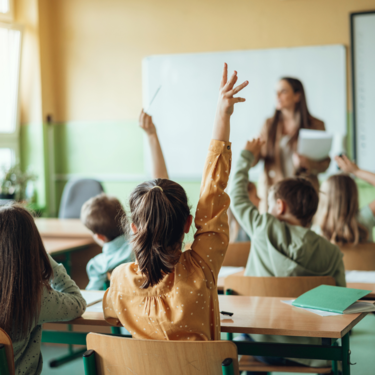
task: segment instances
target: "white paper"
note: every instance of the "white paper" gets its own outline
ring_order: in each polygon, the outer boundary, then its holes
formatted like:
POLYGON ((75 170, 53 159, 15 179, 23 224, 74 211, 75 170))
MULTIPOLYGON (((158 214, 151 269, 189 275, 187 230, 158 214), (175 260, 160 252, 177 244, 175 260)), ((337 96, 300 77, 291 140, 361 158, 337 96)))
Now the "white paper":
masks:
POLYGON ((280 301, 284 303, 292 306, 299 309, 314 313, 315 314, 321 316, 334 316, 341 315, 343 314, 331 312, 321 310, 305 308, 294 306, 291 304, 296 300, 288 300, 286 301, 280 301))
POLYGON ((314 130, 308 129, 300 129, 299 133, 298 146, 298 153, 310 159, 315 160, 321 160, 327 158, 331 149, 332 144, 333 136, 325 131, 314 130))
POLYGON ((87 304, 87 306, 90 306, 95 304, 98 302, 102 301, 104 296, 105 291, 89 291, 81 290, 81 293, 87 304))
POLYGON ((366 302, 356 302, 350 306, 346 309, 345 308, 344 314, 358 313, 363 312, 370 312, 375 311, 375 307, 374 303, 366 302))
POLYGON ((99 302, 90 306, 86 309, 86 312, 103 312, 102 301, 99 302))
POLYGON ((229 276, 230 275, 243 271, 246 268, 242 267, 237 267, 223 266, 225 267, 221 267, 218 277, 220 278, 229 276))
POLYGON ((357 271, 353 270, 355 271, 346 271, 346 282, 349 283, 375 283, 375 271, 357 271))

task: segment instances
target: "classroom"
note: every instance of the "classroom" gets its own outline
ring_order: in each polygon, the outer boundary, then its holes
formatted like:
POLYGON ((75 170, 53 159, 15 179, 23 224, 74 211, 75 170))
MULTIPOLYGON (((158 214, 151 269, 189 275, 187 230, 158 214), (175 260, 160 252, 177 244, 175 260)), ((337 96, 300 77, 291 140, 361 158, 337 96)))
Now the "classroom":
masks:
POLYGON ((375 146, 375 2, 371 0, 205 0, 201 1, 143 0, 0 0, 0 285, 0 374, 50 375, 163 374, 297 374, 370 375, 375 373, 375 146))

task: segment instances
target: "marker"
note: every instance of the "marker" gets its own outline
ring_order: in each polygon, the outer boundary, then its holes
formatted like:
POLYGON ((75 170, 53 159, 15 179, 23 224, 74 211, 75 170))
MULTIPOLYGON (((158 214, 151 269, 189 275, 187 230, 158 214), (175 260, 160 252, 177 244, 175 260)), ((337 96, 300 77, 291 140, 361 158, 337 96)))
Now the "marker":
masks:
POLYGON ((161 84, 156 91, 153 97, 150 102, 148 107, 146 111, 147 114, 152 104, 159 92, 162 86, 161 84))
POLYGON ((223 311, 219 312, 223 315, 226 315, 231 316, 235 313, 230 312, 223 311))

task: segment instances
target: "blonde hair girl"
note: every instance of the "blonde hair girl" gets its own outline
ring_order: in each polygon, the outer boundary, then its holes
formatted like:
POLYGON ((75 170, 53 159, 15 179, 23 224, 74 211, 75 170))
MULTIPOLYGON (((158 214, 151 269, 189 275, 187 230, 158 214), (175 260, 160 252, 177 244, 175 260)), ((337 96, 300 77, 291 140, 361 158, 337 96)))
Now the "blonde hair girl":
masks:
POLYGON ((338 244, 356 244, 366 242, 373 242, 372 230, 375 225, 375 200, 368 205, 359 210, 359 202, 357 185, 353 179, 348 175, 351 174, 375 186, 375 174, 361 169, 344 155, 335 158, 338 165, 344 173, 331 176, 321 186, 320 202, 317 217, 317 226, 316 231, 333 243, 338 244))

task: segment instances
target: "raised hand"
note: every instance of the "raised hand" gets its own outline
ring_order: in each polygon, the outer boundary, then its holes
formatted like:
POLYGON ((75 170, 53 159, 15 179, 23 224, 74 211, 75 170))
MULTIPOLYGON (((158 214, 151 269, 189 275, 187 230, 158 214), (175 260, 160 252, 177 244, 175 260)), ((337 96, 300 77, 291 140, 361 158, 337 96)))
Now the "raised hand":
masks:
POLYGON ((143 109, 142 110, 139 117, 139 126, 149 135, 157 134, 156 133, 156 128, 152 121, 152 117, 145 113, 143 109))
POLYGON ((244 149, 250 151, 254 156, 256 160, 259 155, 261 148, 265 142, 266 141, 262 141, 260 138, 256 138, 249 141, 248 140, 244 148, 244 149))
POLYGON ((235 95, 248 85, 248 80, 239 85, 235 87, 234 86, 238 79, 236 70, 232 75, 228 81, 228 68, 226 62, 224 66, 221 83, 220 85, 219 96, 216 113, 213 134, 213 138, 218 140, 229 141, 230 129, 230 117, 234 110, 234 104, 240 102, 244 102, 246 98, 236 97, 233 96, 235 95))
POLYGON ((339 167, 342 171, 346 173, 350 173, 355 174, 359 169, 360 168, 345 155, 341 155, 343 156, 336 156, 335 159, 339 167))

